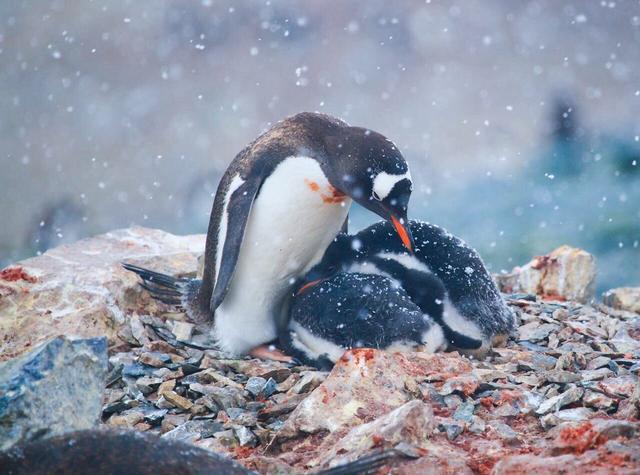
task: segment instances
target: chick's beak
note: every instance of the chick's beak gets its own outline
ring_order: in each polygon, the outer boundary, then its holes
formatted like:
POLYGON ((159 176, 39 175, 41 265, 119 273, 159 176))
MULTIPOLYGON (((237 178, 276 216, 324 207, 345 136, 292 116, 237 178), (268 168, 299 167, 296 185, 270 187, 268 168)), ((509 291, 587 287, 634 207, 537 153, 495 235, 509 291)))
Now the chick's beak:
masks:
POLYGON ((407 220, 403 218, 398 218, 393 214, 389 217, 397 233, 406 249, 411 253, 415 252, 414 251, 414 247, 413 238, 410 230, 407 224, 407 220))

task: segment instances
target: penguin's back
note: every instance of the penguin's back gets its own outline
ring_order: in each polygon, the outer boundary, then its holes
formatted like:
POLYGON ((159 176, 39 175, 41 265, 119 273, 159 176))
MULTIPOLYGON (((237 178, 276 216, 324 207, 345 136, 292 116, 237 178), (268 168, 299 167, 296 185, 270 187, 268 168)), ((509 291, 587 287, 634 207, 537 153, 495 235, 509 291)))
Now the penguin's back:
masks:
POLYGON ((177 441, 169 440, 132 430, 87 430, 62 435, 15 446, 8 451, 0 454, 0 473, 11 475, 78 475, 82 474, 101 475, 123 474, 134 475, 204 475, 211 474, 250 475, 255 473, 248 470, 237 463, 220 455, 177 441))

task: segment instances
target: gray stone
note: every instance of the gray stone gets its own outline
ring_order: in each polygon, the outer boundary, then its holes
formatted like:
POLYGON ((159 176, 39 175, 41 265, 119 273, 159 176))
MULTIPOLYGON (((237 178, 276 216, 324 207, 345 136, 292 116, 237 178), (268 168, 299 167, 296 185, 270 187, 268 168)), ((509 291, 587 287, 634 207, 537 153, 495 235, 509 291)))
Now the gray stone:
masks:
POLYGON ((459 406, 454 413, 453 418, 457 420, 465 422, 471 422, 475 408, 474 402, 468 401, 459 406))
POLYGON ((607 367, 611 361, 611 358, 607 358, 606 356, 596 356, 596 357, 587 363, 587 369, 589 370, 593 370, 607 367))
POLYGON ((499 422, 495 421, 490 423, 490 427, 494 430, 499 437, 508 443, 512 443, 518 441, 518 435, 511 427, 506 424, 499 422))
POLYGON ((250 377, 245 385, 245 389, 255 397, 259 395, 262 391, 267 381, 267 380, 261 377, 250 377))
POLYGON ((267 381, 262 390, 262 395, 267 398, 274 394, 277 388, 278 383, 272 378, 270 377, 267 381))
POLYGON ((531 322, 519 328, 519 336, 520 340, 524 340, 531 341, 535 342, 544 340, 548 337, 551 332, 556 332, 560 329, 560 325, 548 323, 540 324, 537 322, 531 322))
POLYGON ((572 372, 560 370, 553 370, 545 373, 545 378, 548 382, 564 384, 579 381, 581 378, 580 374, 577 374, 572 372))
POLYGON ((226 412, 230 420, 235 424, 245 426, 255 426, 257 423, 257 413, 247 411, 243 409, 237 408, 227 408, 226 412))
POLYGON ((70 431, 90 428, 96 425, 100 418, 102 406, 102 398, 107 370, 107 338, 96 338, 80 340, 71 340, 64 337, 58 337, 36 348, 29 353, 10 361, 0 364, 0 450, 5 450, 15 443, 46 435, 55 435, 70 431))
POLYGON ((246 405, 246 401, 242 394, 242 391, 234 388, 226 387, 222 388, 214 386, 210 386, 210 391, 205 398, 211 398, 219 408, 226 410, 230 408, 238 408, 236 407, 244 408, 246 405))
POLYGON ((613 372, 608 368, 600 368, 593 370, 586 370, 581 372, 582 381, 594 381, 603 379, 613 375, 613 372))
POLYGON ((443 426, 449 440, 453 441, 454 440, 460 435, 464 432, 464 426, 461 424, 452 423, 454 424, 444 424, 443 426))
POLYGON ((565 422, 581 422, 592 418, 596 414, 589 409, 582 407, 569 409, 561 410, 554 413, 548 414, 541 418, 541 423, 545 430, 565 422))
POLYGON ((292 393, 297 394, 310 392, 317 387, 326 379, 327 373, 318 371, 306 371, 301 373, 301 377, 299 381, 294 385, 290 391, 292 393))
POLYGON ((162 438, 192 443, 201 439, 213 436, 214 434, 223 430, 223 426, 218 422, 211 420, 191 420, 162 435, 162 438))
POLYGON ((599 392, 590 390, 586 390, 583 398, 583 402, 587 407, 591 407, 597 409, 608 410, 614 407, 616 403, 615 400, 599 392))
POLYGON ((151 394, 153 392, 158 389, 163 380, 160 378, 148 376, 143 376, 136 381, 136 387, 145 395, 151 394))
POLYGON ((473 416, 472 422, 471 423, 469 427, 469 431, 478 434, 484 433, 486 429, 486 425, 485 421, 481 418, 477 416, 473 416))
POLYGON ((244 426, 237 426, 233 428, 234 433, 238 440, 241 446, 246 446, 255 447, 258 443, 258 439, 254 433, 251 430, 244 426))
POLYGON ((577 401, 582 397, 584 390, 581 388, 571 385, 566 391, 543 402, 535 412, 539 415, 544 415, 550 412, 555 411, 567 405, 577 401))

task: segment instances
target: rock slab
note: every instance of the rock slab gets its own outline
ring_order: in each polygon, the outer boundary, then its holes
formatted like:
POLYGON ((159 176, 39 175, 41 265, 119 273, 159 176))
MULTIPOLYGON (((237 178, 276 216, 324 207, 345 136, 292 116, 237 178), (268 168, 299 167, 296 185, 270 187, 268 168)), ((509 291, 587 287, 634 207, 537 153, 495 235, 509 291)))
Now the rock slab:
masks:
POLYGON ((510 274, 496 276, 500 290, 509 293, 524 293, 540 295, 548 299, 570 300, 585 303, 593 298, 595 289, 596 265, 594 256, 584 250, 563 245, 548 254, 536 257, 523 266, 514 268, 510 274))
POLYGON ((100 420, 102 401, 108 362, 107 357, 107 340, 103 338, 76 340, 70 340, 64 337, 58 337, 34 349, 29 353, 11 361, 0 364, 0 450, 5 450, 14 444, 45 436, 56 435, 69 431, 86 429, 96 426, 100 420))
POLYGON ((613 308, 638 313, 640 313, 640 287, 622 287, 609 290, 603 296, 603 303, 613 308))
POLYGON ((40 256, 21 261, 0 271, 0 361, 16 357, 42 342, 59 335, 72 335, 85 338, 107 335, 111 344, 122 343, 121 329, 130 326, 126 315, 137 310, 157 315, 161 306, 140 289, 136 275, 121 268, 122 260, 173 275, 195 274, 198 256, 204 249, 205 235, 176 236, 162 231, 138 227, 133 227, 89 238, 53 249, 40 256))

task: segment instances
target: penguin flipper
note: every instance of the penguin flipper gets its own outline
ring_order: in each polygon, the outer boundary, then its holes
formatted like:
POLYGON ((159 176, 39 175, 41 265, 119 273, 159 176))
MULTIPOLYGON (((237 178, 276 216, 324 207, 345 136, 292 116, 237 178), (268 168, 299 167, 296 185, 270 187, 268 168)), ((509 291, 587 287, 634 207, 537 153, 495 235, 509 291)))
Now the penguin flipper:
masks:
POLYGON ((233 192, 227 206, 227 226, 218 275, 216 277, 214 290, 210 302, 210 309, 213 313, 223 301, 229 289, 239 255, 250 213, 255 199, 262 183, 262 176, 251 176, 233 192))
POLYGON ((348 234, 349 215, 347 213, 347 216, 346 216, 340 231, 341 233, 348 234))

